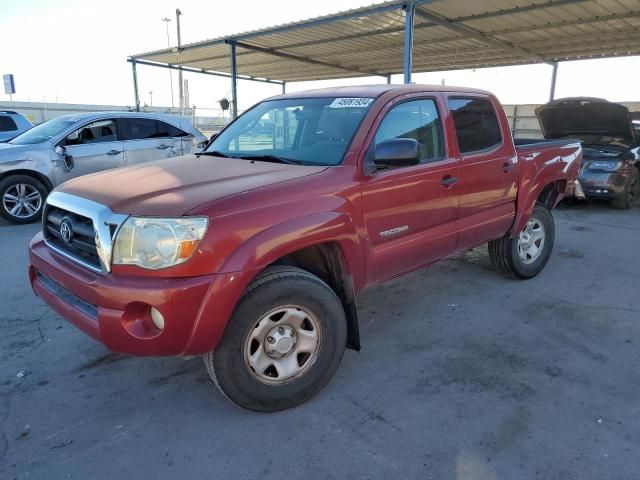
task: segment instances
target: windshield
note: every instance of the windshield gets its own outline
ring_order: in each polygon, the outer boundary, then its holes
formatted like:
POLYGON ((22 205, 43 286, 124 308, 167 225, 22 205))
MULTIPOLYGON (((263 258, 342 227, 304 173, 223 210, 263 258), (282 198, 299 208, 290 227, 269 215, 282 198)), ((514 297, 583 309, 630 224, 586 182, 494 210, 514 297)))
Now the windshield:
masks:
POLYGON ((299 163, 305 165, 323 165, 328 166, 340 164, 353 137, 365 114, 373 102, 373 98, 350 98, 326 97, 264 101, 244 114, 218 136, 214 140, 206 151, 228 157, 271 161, 279 159, 286 163, 299 163))
POLYGON ((38 125, 16 137, 9 142, 10 144, 21 145, 27 145, 38 144, 49 140, 65 130, 77 121, 63 117, 58 117, 38 125))

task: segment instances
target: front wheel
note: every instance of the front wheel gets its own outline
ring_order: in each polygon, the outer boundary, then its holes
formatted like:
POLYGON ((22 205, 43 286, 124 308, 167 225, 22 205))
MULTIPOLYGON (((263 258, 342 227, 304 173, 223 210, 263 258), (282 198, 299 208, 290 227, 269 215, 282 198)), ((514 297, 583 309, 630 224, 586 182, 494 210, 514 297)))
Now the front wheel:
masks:
POLYGON ((25 224, 37 221, 41 218, 42 210, 47 194, 47 189, 41 182, 30 176, 26 175, 11 175, 0 180, 0 215, 9 222, 15 224, 25 224))
POLYGON ((330 287, 319 278, 302 269, 286 266, 268 267, 250 284, 230 319, 221 343, 216 350, 205 355, 204 361, 211 379, 227 398, 245 408, 257 411, 275 411, 293 407, 304 402, 313 396, 331 379, 341 360, 346 346, 347 326, 342 304, 330 287))
POLYGON ((508 234, 498 240, 490 241, 488 247, 491 262, 496 270, 508 276, 524 279, 534 277, 543 270, 551 254, 554 245, 555 231, 554 219, 548 208, 541 203, 537 203, 528 222, 522 232, 511 239, 508 234))

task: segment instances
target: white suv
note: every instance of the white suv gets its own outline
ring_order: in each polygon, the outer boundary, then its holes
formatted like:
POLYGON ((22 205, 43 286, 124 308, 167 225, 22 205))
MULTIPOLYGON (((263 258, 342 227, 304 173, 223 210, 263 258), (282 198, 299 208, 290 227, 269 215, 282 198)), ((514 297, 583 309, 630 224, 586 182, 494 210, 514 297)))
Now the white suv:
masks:
POLYGON ((5 142, 28 130, 33 127, 33 124, 24 116, 14 111, 0 110, 0 142, 5 142))

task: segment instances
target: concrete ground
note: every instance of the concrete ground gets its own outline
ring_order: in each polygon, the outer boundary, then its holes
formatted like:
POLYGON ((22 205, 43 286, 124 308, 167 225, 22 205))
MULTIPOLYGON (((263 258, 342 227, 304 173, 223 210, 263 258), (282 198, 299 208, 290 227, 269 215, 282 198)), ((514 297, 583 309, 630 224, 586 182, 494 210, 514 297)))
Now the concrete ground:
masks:
POLYGON ((360 300, 363 351, 347 352, 335 378, 314 400, 293 410, 270 415, 243 411, 225 400, 210 383, 200 360, 134 358, 112 355, 47 309, 30 291, 26 276, 27 242, 38 226, 0 227, 0 478, 56 479, 60 478, 99 479, 129 478, 288 479, 516 479, 639 479, 640 463, 640 320, 639 273, 640 208, 623 213, 600 205, 564 206, 555 212, 557 235, 554 253, 544 273, 529 282, 504 279, 490 269, 486 249, 479 249, 367 292, 360 300))

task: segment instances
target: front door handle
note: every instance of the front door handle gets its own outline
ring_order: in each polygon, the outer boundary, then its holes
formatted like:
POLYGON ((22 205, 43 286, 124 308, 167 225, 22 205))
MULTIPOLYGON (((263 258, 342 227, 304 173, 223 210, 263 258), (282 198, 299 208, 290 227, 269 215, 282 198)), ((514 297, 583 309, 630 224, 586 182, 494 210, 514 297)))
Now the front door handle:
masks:
POLYGON ((164 150, 172 147, 171 145, 163 144, 160 145, 156 147, 156 148, 160 150, 164 150))
POLYGON ((503 172, 507 173, 513 170, 515 164, 510 162, 507 162, 503 164, 502 167, 503 172))
POLYGON ((122 153, 122 151, 115 150, 111 150, 106 153, 106 154, 110 156, 113 156, 122 153))
POLYGON ((449 187, 453 185, 458 182, 458 178, 450 175, 445 175, 440 182, 440 185, 447 187, 449 187))

